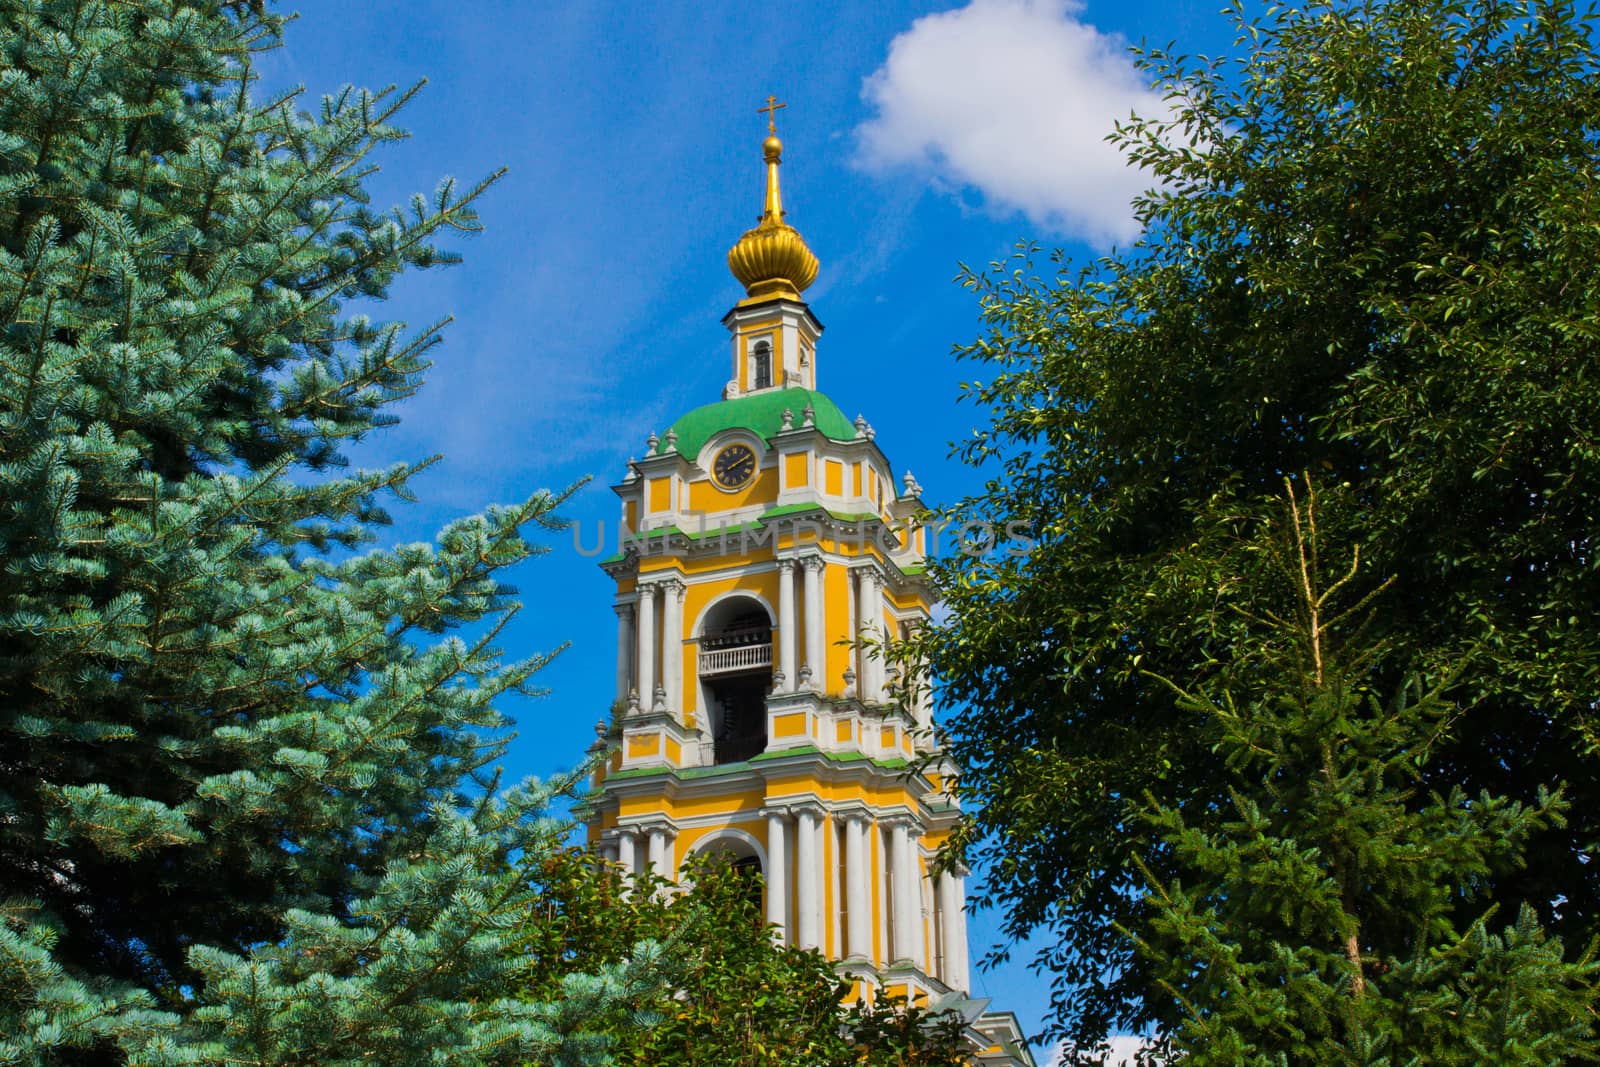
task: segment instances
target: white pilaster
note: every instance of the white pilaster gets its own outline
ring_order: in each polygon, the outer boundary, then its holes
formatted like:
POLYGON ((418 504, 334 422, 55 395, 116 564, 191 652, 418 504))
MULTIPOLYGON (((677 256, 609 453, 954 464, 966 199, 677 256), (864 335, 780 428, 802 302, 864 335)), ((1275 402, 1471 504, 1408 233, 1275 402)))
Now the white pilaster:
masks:
POLYGON ((766 919, 768 924, 777 928, 777 939, 779 944, 787 944, 788 882, 786 870, 785 831, 786 813, 780 809, 767 809, 766 814, 767 824, 766 919))
POLYGON ((793 691, 798 685, 797 643, 794 580, 794 561, 790 559, 778 559, 777 564, 779 591, 779 668, 784 674, 783 691, 793 691))
POLYGON ((683 654, 683 639, 682 608, 687 586, 681 581, 673 579, 663 583, 662 683, 666 691, 666 706, 668 710, 679 711, 683 706, 684 700, 682 676, 683 654))
POLYGON ((636 657, 637 661, 637 688, 642 706, 650 708, 656 683, 655 666, 655 611, 656 587, 652 584, 640 584, 638 591, 637 624, 638 636, 636 657))
POLYGON ((675 881, 675 872, 670 850, 671 834, 667 827, 655 826, 648 830, 648 860, 651 871, 655 876, 667 882, 675 881))
POLYGON ((812 808, 801 808, 797 813, 795 866, 797 947, 805 949, 819 948, 820 902, 818 898, 819 878, 817 845, 817 813, 812 808))
POLYGON ((881 578, 875 570, 868 568, 859 571, 858 614, 858 634, 863 641, 877 641, 881 646, 877 649, 862 648, 860 693, 862 701, 875 703, 883 701, 883 664, 881 642, 883 637, 882 616, 882 593, 881 578))
POLYGON ((920 660, 914 664, 915 674, 915 685, 913 693, 913 717, 918 726, 925 729, 931 725, 932 717, 932 692, 928 669, 925 660, 920 660))
POLYGON ((918 955, 916 934, 921 911, 918 881, 913 866, 914 859, 909 820, 897 819, 891 824, 892 842, 892 869, 894 905, 893 962, 915 961, 918 955))
POLYGON ((841 883, 844 865, 841 832, 842 827, 837 817, 825 815, 820 823, 819 834, 822 842, 819 848, 826 874, 826 885, 821 900, 834 902, 832 908, 824 906, 827 921, 825 953, 831 958, 842 958, 845 954, 845 931, 842 926, 842 915, 845 886, 841 883))
POLYGON ((622 871, 625 886, 631 886, 636 870, 636 844, 634 831, 627 829, 619 829, 616 836, 617 862, 622 871))
POLYGON ((963 869, 954 876, 956 897, 961 906, 957 913, 957 934, 956 943, 959 947, 960 959, 960 973, 970 984, 970 962, 968 954, 968 941, 967 914, 965 908, 965 893, 966 873, 963 869))
POLYGON ((893 959, 890 932, 893 925, 892 880, 892 840, 885 840, 886 823, 873 823, 869 829, 869 845, 879 892, 875 894, 874 927, 875 931, 874 948, 876 953, 875 962, 886 965, 893 959))
POLYGON ((847 935, 847 946, 849 958, 871 960, 873 953, 871 943, 870 900, 867 865, 868 861, 866 845, 867 820, 863 814, 853 813, 845 816, 845 850, 846 900, 848 920, 847 935))
POLYGON ((826 692, 826 667, 823 648, 824 624, 821 585, 821 574, 824 564, 820 554, 803 557, 804 577, 804 602, 806 637, 805 646, 805 663, 812 670, 812 685, 820 691, 826 692))
POLYGON ((931 972, 932 968, 929 960, 927 927, 926 922, 931 905, 932 884, 923 875, 919 828, 913 825, 908 836, 910 896, 908 904, 912 920, 910 935, 911 960, 925 972, 931 972))
POLYGON ((616 700, 625 702, 633 685, 634 673, 634 640, 636 635, 635 612, 633 603, 619 603, 614 606, 618 621, 617 656, 617 687, 616 700))
POLYGON ((941 936, 945 948, 941 978, 948 987, 961 992, 969 992, 969 982, 964 907, 964 877, 945 870, 939 877, 939 907, 942 924, 941 936))

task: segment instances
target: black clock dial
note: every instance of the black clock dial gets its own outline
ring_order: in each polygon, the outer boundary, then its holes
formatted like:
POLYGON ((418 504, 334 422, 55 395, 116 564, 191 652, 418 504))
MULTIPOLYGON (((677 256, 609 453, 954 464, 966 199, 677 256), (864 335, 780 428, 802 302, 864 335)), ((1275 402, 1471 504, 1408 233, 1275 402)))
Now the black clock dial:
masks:
POLYGON ((720 486, 727 489, 736 489, 748 482, 755 473, 756 463, 756 456, 748 446, 741 444, 733 444, 722 450, 715 458, 712 472, 715 482, 720 486))

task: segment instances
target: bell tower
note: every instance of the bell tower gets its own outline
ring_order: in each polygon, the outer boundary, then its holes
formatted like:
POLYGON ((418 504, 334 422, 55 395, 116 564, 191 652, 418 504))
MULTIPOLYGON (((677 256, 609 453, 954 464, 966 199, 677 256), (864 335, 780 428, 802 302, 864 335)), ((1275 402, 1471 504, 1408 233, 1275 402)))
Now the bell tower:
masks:
POLYGON ((779 178, 783 147, 773 121, 780 104, 768 97, 764 211, 728 252, 728 265, 746 293, 721 320, 731 336, 732 372, 721 399, 689 411, 656 436, 613 488, 621 502, 624 550, 601 564, 617 585, 616 717, 594 749, 602 757, 585 810, 590 847, 631 874, 650 870, 671 881, 689 855, 713 850, 763 874, 766 919, 783 942, 824 953, 865 992, 877 986, 926 1006, 963 1011, 982 1064, 1032 1064, 1014 1017, 971 1000, 963 871, 935 871, 931 861, 960 818, 945 782, 953 771, 934 743, 926 694, 903 692, 876 649, 926 623, 935 601, 923 574, 928 531, 919 525, 921 489, 908 471, 897 476, 866 419, 849 417, 817 387, 821 325, 801 294, 818 277, 819 261, 783 211, 779 178))

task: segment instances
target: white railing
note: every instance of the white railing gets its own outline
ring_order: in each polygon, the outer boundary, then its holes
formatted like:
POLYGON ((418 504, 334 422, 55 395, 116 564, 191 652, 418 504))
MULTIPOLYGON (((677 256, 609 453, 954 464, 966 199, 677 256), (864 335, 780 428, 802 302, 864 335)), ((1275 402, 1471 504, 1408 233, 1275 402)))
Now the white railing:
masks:
POLYGON ((774 658, 771 643, 763 643, 702 651, 699 657, 699 674, 710 675, 770 667, 774 658))

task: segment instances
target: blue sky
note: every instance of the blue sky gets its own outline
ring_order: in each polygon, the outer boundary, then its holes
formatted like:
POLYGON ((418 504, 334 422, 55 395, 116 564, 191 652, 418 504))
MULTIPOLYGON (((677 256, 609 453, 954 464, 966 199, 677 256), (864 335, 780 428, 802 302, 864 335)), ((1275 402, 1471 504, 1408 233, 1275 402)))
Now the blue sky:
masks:
MULTIPOLYGON (((447 520, 594 475, 566 510, 591 545, 599 521, 614 542, 617 504, 608 487, 678 413, 718 398, 729 373, 721 316, 742 293, 725 266, 726 249, 760 212, 762 117, 755 111, 770 92, 789 105, 779 113, 785 208, 823 264, 807 299, 827 329, 818 347, 818 384, 851 416, 865 414, 898 472, 910 467, 934 503, 979 490, 982 476, 949 458, 949 443, 969 435, 982 416, 957 400, 958 382, 979 372, 952 359, 951 346, 977 336, 976 303, 952 282, 961 262, 981 266, 1028 238, 1083 259, 1131 236, 1126 200, 1141 184, 1100 141, 1116 117, 1161 106, 1130 65, 1128 44, 1177 42, 1186 53, 1222 53, 1234 35, 1213 1, 977 0, 961 5, 895 0, 798 5, 597 3, 562 6, 505 0, 304 0, 282 48, 262 63, 269 86, 304 85, 308 103, 346 83, 372 88, 427 78, 430 84, 400 119, 413 139, 383 155, 371 186, 376 207, 402 202, 448 175, 469 183, 505 165, 510 172, 480 203, 486 233, 455 244, 466 263, 401 279, 375 316, 422 325, 454 315, 426 387, 400 410, 402 424, 359 445, 350 456, 362 467, 443 452, 446 460, 418 478, 419 505, 398 505, 389 541, 425 540, 447 520)), ((542 675, 551 696, 513 708, 521 731, 506 768, 513 776, 549 774, 577 763, 611 697, 615 631, 610 581, 564 537, 512 576, 527 606, 505 638, 511 655, 571 645, 542 675)), ((1048 995, 1019 959, 974 977, 974 985, 1036 1029, 1048 995)), ((975 949, 987 945, 995 924, 974 922, 975 949)))

